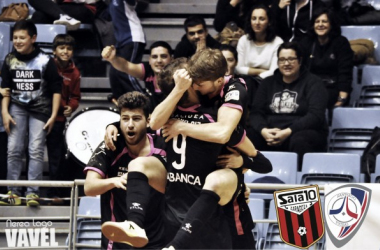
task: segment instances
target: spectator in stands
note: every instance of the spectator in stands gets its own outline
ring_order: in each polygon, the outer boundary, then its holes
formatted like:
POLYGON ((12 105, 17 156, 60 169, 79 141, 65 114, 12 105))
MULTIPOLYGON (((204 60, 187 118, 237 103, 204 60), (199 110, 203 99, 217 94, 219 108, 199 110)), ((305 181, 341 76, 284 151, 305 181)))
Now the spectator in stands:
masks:
MULTIPOLYGON (((46 136, 52 129, 58 112, 61 96, 62 82, 62 78, 58 73, 57 68, 53 59, 34 44, 37 37, 37 29, 33 22, 29 20, 23 20, 15 23, 13 30, 13 42, 14 50, 6 56, 1 72, 2 81, 1 88, 10 88, 11 92, 10 97, 3 97, 2 104, 2 114, 5 130, 8 134, 8 166, 7 180, 19 180, 23 166, 22 155, 23 157, 26 141, 28 141, 29 162, 28 167, 28 180, 42 180, 45 142, 46 136)), ((15 187, 13 186, 8 188, 9 192, 0 200, 0 204, 5 205, 20 205, 21 187, 15 187)), ((39 191, 39 187, 27 187, 26 195, 28 206, 38 206, 39 191)))
MULTIPOLYGON (((112 0, 109 5, 109 13, 113 23, 116 42, 116 55, 117 55, 132 63, 140 63, 144 54, 145 42, 145 37, 142 26, 135 10, 137 0, 112 0)), ((136 78, 118 70, 111 66, 109 73, 110 82, 113 98, 117 99, 126 92, 134 91, 145 92, 136 78)))
POLYGON ((221 44, 208 34, 208 32, 205 21, 203 18, 194 15, 189 17, 184 21, 184 26, 186 34, 182 37, 180 42, 177 45, 174 52, 174 58, 184 57, 188 58, 192 56, 196 52, 206 47, 211 48, 219 48, 221 44))
POLYGON ((275 30, 275 26, 272 14, 268 7, 264 5, 256 5, 251 8, 250 15, 246 18, 245 32, 246 34, 240 38, 237 46, 238 56, 238 63, 236 70, 238 74, 252 76, 258 84, 267 77, 273 75, 274 70, 277 68, 277 57, 276 53, 279 46, 283 41, 280 37, 276 36, 275 30))
POLYGON ((278 4, 273 4, 272 8, 277 22, 276 21, 278 35, 285 41, 300 41, 304 37, 305 37, 310 24, 313 12, 317 9, 325 6, 322 0, 278 0, 278 4))
MULTIPOLYGON (((6 180, 7 174, 7 143, 8 139, 7 134, 3 125, 2 117, 0 114, 0 180, 6 180)), ((0 102, 4 96, 9 98, 10 94, 9 88, 0 88, 0 102)), ((6 187, 0 187, 0 193, 6 193, 6 187)), ((0 104, 0 109, 1 107, 1 102, 0 104)))
POLYGON ((353 63, 353 59, 354 55, 347 38, 341 35, 341 29, 333 12, 327 9, 320 9, 315 12, 310 26, 309 35, 301 41, 301 45, 304 52, 305 58, 304 63, 311 73, 318 75, 323 80, 328 92, 328 102, 327 106, 331 112, 334 107, 344 106, 347 102, 348 97, 351 90, 353 63))
MULTIPOLYGON (((56 120, 50 134, 47 134, 46 141, 49 163, 49 174, 50 180, 63 180, 62 175, 63 171, 65 171, 65 167, 62 163, 64 155, 64 139, 63 132, 65 128, 66 118, 71 116, 74 111, 78 108, 81 94, 80 91, 80 81, 81 77, 78 69, 72 60, 75 41, 73 37, 67 34, 59 34, 54 38, 53 47, 54 60, 58 70, 58 73, 63 77, 63 82, 61 96, 61 100, 56 120)), ((56 198, 59 196, 59 192, 58 188, 49 188, 47 194, 49 198, 56 198)), ((57 203, 60 200, 56 200, 57 203)))
POLYGON ((278 151, 287 151, 296 152, 299 157, 299 163, 301 163, 303 155, 308 152, 321 152, 326 150, 328 130, 325 116, 325 112, 327 105, 327 92, 320 78, 310 73, 305 66, 302 65, 302 52, 299 45, 294 42, 285 42, 278 48, 278 68, 273 75, 263 80, 256 93, 250 118, 253 129, 247 131, 248 136, 259 150, 278 151))
POLYGON ((253 5, 258 4, 264 4, 267 6, 271 5, 273 1, 271 0, 218 0, 216 8, 215 18, 213 23, 216 31, 221 32, 228 22, 233 22, 239 27, 243 29, 245 23, 246 15, 253 5))
POLYGON ((255 92, 257 88, 255 87, 254 89, 253 85, 255 85, 252 78, 248 76, 244 75, 239 75, 235 73, 235 69, 238 63, 238 56, 236 48, 230 45, 223 45, 225 44, 221 45, 220 50, 225 58, 227 62, 227 65, 228 69, 226 73, 226 76, 228 76, 236 78, 242 78, 245 82, 247 86, 248 98, 248 110, 251 110, 252 102, 254 95, 255 92))
POLYGON ((97 4, 98 0, 84 0, 80 1, 70 0, 57 1, 47 0, 28 0, 28 2, 37 12, 33 13, 32 20, 35 23, 51 24, 52 23, 57 24, 61 24, 66 25, 68 30, 74 30, 78 29, 81 23, 93 23, 96 14, 97 4))
POLYGON ((114 68, 139 79, 144 80, 146 87, 146 91, 151 98, 151 111, 153 111, 154 107, 160 103, 163 99, 160 89, 157 82, 157 76, 166 65, 171 62, 172 56, 172 49, 169 44, 163 41, 157 41, 152 44, 150 48, 150 53, 149 62, 146 62, 138 64, 133 63, 128 61, 122 57, 116 55, 115 47, 111 46, 108 46, 103 49, 102 54, 103 58, 111 63, 114 68))

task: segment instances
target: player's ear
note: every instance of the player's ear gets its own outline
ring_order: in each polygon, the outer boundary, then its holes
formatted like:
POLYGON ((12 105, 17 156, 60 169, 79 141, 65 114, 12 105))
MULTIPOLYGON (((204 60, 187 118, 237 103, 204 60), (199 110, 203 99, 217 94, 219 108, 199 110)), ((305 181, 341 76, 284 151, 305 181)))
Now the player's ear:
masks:
POLYGON ((224 83, 224 77, 221 77, 216 80, 218 85, 223 85, 224 83))
POLYGON ((146 124, 147 128, 150 127, 150 117, 152 115, 148 115, 150 116, 145 120, 147 120, 147 126, 146 124))

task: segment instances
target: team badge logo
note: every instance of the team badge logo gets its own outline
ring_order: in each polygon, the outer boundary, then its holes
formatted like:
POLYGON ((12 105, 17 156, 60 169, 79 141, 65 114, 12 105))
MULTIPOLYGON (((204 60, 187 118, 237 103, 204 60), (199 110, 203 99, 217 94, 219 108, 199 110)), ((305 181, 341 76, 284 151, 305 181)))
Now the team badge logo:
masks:
POLYGON ((355 184, 346 185, 336 188, 326 195, 325 202, 325 214, 328 234, 331 241, 338 249, 348 243, 355 235, 361 226, 366 216, 369 206, 371 198, 371 190, 363 186, 355 184))
POLYGON ((308 248, 322 238, 324 231, 324 224, 321 209, 319 193, 319 189, 317 185, 312 185, 312 186, 283 190, 274 192, 275 203, 277 212, 277 216, 281 239, 287 244, 300 248, 308 248))

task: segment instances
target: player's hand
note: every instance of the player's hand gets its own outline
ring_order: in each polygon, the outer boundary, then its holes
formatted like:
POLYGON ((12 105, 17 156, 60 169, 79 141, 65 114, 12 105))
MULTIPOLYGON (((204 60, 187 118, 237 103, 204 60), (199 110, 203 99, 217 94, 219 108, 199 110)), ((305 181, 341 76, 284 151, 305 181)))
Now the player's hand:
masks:
POLYGON ((103 49, 101 54, 103 59, 110 62, 115 58, 116 54, 116 49, 112 44, 111 46, 107 46, 104 48, 103 49))
POLYGON ((64 106, 64 112, 63 113, 65 117, 70 117, 72 114, 72 109, 69 105, 65 105, 67 106, 64 106))
POLYGON ((117 136, 118 132, 117 127, 113 125, 109 125, 106 129, 106 132, 104 137, 104 141, 107 149, 114 151, 116 150, 116 145, 115 147, 114 141, 117 141, 117 136))
POLYGON ((199 41, 198 40, 196 44, 197 48, 196 50, 197 52, 199 51, 205 48, 206 48, 206 37, 202 38, 200 38, 199 41))
POLYGON ((180 133, 180 128, 183 123, 182 121, 175 119, 171 119, 163 126, 162 133, 163 137, 165 138, 165 142, 167 142, 169 141, 176 136, 178 136, 180 133))
POLYGON ((249 197, 250 195, 251 189, 245 184, 244 183, 245 187, 245 191, 244 194, 247 205, 250 201, 249 197))
POLYGON ((217 166, 225 168, 240 168, 243 164, 243 159, 239 152, 229 147, 226 148, 232 153, 230 154, 219 155, 216 164, 217 166))
POLYGON ((180 92, 184 92, 191 87, 192 83, 192 80, 187 70, 185 69, 177 69, 173 75, 173 77, 175 84, 175 89, 179 91, 180 92))
POLYGON ((291 0, 280 0, 279 3, 279 8, 282 9, 283 9, 291 4, 291 0))
POLYGON ((47 130, 47 135, 50 134, 51 131, 54 125, 55 121, 55 117, 50 117, 43 128, 45 130, 47 130))
POLYGON ((275 133, 274 140, 269 144, 268 142, 268 145, 272 146, 276 146, 280 145, 290 136, 292 132, 290 128, 288 128, 286 129, 280 130, 275 133))
POLYGON ((113 183, 115 188, 120 188, 124 190, 127 190, 126 186, 127 182, 127 177, 128 173, 125 174, 119 177, 114 177, 113 179, 113 183))
POLYGON ((10 95, 10 88, 0 88, 0 94, 4 97, 9 97, 10 95))
POLYGON ((6 132, 9 136, 10 132, 11 128, 10 129, 10 124, 13 124, 15 127, 16 123, 15 121, 9 113, 5 114, 7 115, 3 115, 3 124, 6 132))
POLYGON ((281 130, 277 128, 273 128, 267 129, 269 128, 264 128, 261 130, 261 134, 266 141, 269 146, 274 140, 275 136, 275 135, 277 131, 279 131, 281 130))

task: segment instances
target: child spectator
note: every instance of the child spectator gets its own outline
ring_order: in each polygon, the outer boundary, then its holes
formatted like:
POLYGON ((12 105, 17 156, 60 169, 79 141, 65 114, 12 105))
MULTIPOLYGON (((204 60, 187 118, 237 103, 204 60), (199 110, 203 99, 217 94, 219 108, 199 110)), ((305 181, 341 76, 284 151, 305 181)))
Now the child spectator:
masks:
MULTIPOLYGON (((29 157, 28 176, 28 180, 42 180, 43 170, 44 151, 46 135, 52 130, 58 111, 61 96, 62 80, 58 73, 53 59, 42 51, 39 47, 34 44, 37 37, 37 29, 31 20, 23 20, 15 23, 13 30, 13 45, 15 50, 8 54, 5 59, 1 72, 2 81, 1 88, 10 88, 11 92, 9 97, 3 97, 2 104, 2 112, 3 122, 5 130, 8 134, 8 167, 7 180, 19 180, 23 166, 22 159, 24 152, 26 141, 28 141, 28 153, 29 157)), ((20 205, 21 187, 8 187, 8 194, 0 200, 0 205, 20 205)), ((32 187, 27 187, 26 196, 28 206, 39 206, 39 188, 34 186, 32 187)))
MULTIPOLYGON (((72 36, 65 34, 59 34, 54 38, 53 47, 54 60, 58 70, 59 75, 61 75, 63 79, 60 107, 59 108, 55 123, 51 132, 47 137, 47 142, 46 140, 49 163, 49 174, 50 180, 62 180, 61 175, 63 173, 64 167, 61 160, 64 153, 64 138, 63 133, 65 126, 66 118, 71 116, 74 111, 78 108, 79 102, 81 96, 80 89, 80 81, 81 77, 78 69, 75 65, 72 59, 75 42, 74 38, 72 36)), ((55 198, 59 197, 57 188, 49 188, 47 195, 51 198, 55 198)))

